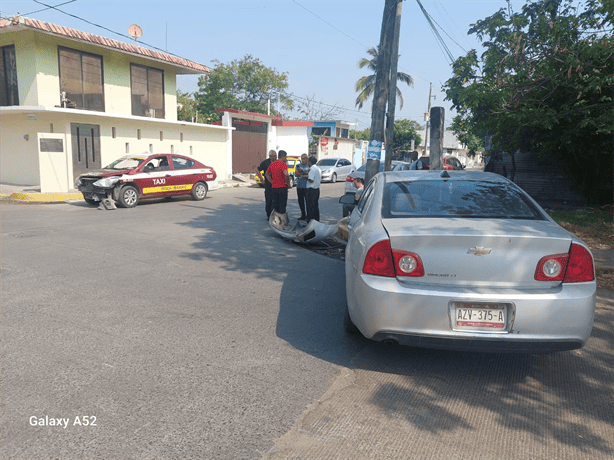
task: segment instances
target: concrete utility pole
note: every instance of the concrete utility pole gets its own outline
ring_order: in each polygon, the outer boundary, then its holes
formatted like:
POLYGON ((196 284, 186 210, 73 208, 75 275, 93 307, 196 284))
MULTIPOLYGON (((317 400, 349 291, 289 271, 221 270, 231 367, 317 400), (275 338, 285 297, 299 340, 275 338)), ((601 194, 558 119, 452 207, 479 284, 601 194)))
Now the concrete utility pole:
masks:
POLYGON ((429 154, 428 146, 429 136, 430 115, 431 109, 431 101, 432 95, 431 97, 432 89, 432 83, 430 83, 428 103, 427 111, 425 114, 426 123, 425 128, 425 134, 424 155, 422 156, 428 156, 429 154))
POLYGON ((445 111, 444 107, 433 107, 430 112, 431 126, 431 138, 430 161, 429 170, 439 170, 442 168, 443 150, 444 131, 445 111))
MULTIPOLYGON (((382 146, 384 138, 384 126, 387 96, 390 74, 390 67, 392 56, 392 47, 395 24, 397 5, 401 0, 386 0, 384 9, 380 39, 379 50, 373 99, 372 112, 371 134, 367 152, 367 159, 365 175, 365 182, 368 183, 371 178, 379 172, 382 146)), ((398 52, 393 58, 398 60, 398 52)))
POLYGON ((384 170, 387 171, 391 170, 391 165, 393 153, 392 146, 394 139, 394 132, 395 112, 397 88, 397 73, 398 55, 401 15, 402 9, 402 1, 398 1, 396 9, 394 27, 394 32, 392 42, 389 91, 388 98, 388 107, 386 125, 386 133, 385 140, 386 144, 385 166, 384 170))

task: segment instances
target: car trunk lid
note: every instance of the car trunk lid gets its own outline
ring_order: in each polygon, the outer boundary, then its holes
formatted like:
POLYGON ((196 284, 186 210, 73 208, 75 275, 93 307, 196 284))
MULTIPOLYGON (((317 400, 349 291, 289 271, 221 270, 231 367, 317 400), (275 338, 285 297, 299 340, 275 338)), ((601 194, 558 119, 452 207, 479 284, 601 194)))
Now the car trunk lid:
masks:
POLYGON ((389 235, 392 249, 409 251, 419 255, 422 260, 425 272, 424 277, 409 279, 413 283, 476 285, 518 288, 546 287, 545 283, 534 279, 536 267, 541 258, 548 255, 568 253, 572 239, 566 231, 551 221, 492 219, 440 218, 417 218, 415 219, 384 219, 383 224, 389 235))

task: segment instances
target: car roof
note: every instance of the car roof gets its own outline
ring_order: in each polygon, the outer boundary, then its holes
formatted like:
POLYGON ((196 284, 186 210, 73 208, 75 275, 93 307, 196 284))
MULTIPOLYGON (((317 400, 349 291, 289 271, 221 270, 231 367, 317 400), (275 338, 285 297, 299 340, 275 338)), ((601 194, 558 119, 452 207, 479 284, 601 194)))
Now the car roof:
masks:
POLYGON ((399 182, 409 180, 417 180, 421 181, 428 180, 436 180, 440 178, 443 180, 463 180, 484 181, 500 183, 507 183, 511 182, 507 178, 495 173, 479 171, 445 171, 448 177, 440 177, 445 170, 433 170, 421 171, 411 170, 409 171, 387 171, 379 174, 384 174, 386 182, 399 182))

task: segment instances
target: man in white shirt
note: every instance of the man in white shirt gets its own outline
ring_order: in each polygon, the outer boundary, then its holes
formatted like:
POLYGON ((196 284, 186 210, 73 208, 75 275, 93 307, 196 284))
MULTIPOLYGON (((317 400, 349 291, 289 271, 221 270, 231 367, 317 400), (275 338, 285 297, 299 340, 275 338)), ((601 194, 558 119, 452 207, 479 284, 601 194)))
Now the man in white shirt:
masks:
POLYGON ((307 222, 309 222, 313 219, 319 221, 320 217, 319 212, 319 201, 321 177, 321 169, 316 165, 317 161, 316 157, 311 156, 308 161, 310 166, 307 182, 307 198, 306 202, 307 212, 307 222))

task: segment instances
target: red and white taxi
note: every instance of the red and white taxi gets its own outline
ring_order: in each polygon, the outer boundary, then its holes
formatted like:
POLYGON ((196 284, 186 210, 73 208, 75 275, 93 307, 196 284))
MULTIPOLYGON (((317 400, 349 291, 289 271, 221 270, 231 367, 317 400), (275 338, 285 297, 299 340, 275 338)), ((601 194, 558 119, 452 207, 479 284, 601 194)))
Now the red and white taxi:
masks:
POLYGON ((159 197, 191 194, 194 200, 203 200, 209 190, 215 190, 218 186, 216 173, 214 169, 186 156, 174 154, 146 154, 125 155, 102 169, 81 175, 76 180, 76 185, 88 204, 97 205, 106 198, 111 198, 117 202, 120 207, 130 208, 136 206, 141 198, 159 197))

